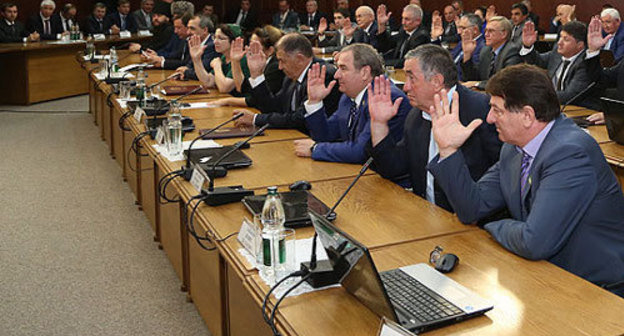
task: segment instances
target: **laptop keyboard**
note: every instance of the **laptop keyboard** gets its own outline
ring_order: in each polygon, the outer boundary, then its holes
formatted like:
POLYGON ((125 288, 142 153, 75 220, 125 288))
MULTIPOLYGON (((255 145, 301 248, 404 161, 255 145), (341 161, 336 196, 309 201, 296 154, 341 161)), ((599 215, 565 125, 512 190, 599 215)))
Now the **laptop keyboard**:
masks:
POLYGON ((463 313, 460 309, 448 301, 425 286, 417 280, 406 273, 399 269, 394 269, 380 274, 382 280, 392 303, 396 306, 400 307, 411 314, 423 323, 442 319, 463 313))

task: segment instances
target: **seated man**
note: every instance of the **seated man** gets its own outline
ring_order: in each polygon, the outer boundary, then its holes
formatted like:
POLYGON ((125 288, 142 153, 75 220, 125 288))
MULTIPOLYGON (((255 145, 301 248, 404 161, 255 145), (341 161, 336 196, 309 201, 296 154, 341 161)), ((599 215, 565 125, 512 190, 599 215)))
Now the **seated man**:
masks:
POLYGON ((575 5, 559 4, 556 8, 555 16, 551 19, 547 33, 559 33, 563 25, 569 22, 576 20, 575 13, 575 5))
POLYGON ((95 4, 92 14, 88 17, 84 26, 85 33, 90 35, 101 34, 107 34, 104 20, 106 15, 106 4, 99 2, 95 4))
POLYGON ((333 53, 339 51, 343 48, 353 43, 360 43, 365 42, 365 33, 356 25, 352 24, 348 16, 348 12, 343 9, 336 9, 333 14, 334 18, 334 23, 337 30, 331 39, 325 38, 325 32, 327 28, 327 20, 321 17, 318 29, 318 47, 313 48, 315 53, 333 53))
MULTIPOLYGON (((482 21, 476 14, 470 13, 466 13, 460 18, 457 30, 461 37, 461 41, 451 50, 451 56, 455 64, 458 71, 458 81, 464 81, 461 69, 461 64, 463 60, 463 56, 462 41, 466 40, 466 43, 475 43, 475 49, 473 53, 472 60, 474 64, 479 64, 479 59, 481 50, 485 44, 485 39, 483 35, 480 31, 480 27, 482 26, 482 21)), ((432 30, 432 39, 434 39, 434 30, 432 30)))
POLYGON ((423 11, 419 6, 410 4, 404 7, 402 14, 402 26, 397 35, 391 35, 390 31, 386 30, 386 24, 388 21, 391 13, 387 13, 386 5, 379 5, 377 12, 378 25, 377 38, 379 51, 385 53, 386 64, 401 68, 403 67, 403 58, 409 51, 420 45, 425 44, 430 42, 430 33, 421 24, 423 11))
POLYGON ((107 16, 105 20, 105 28, 109 34, 118 35, 122 31, 128 31, 132 33, 136 33, 137 29, 135 20, 132 14, 129 0, 118 0, 117 13, 112 13, 107 16))
MULTIPOLYGON (((152 30, 153 27, 152 22, 152 15, 154 8, 154 4, 155 6, 154 0, 141 0, 140 5, 141 8, 133 12, 133 17, 134 17, 137 30, 152 30)), ((160 10, 160 13, 165 16, 167 16, 167 12, 160 10)))
MULTIPOLYGON (((211 61, 218 56, 215 50, 213 38, 211 32, 214 31, 214 26, 208 17, 200 16, 195 16, 190 20, 188 22, 188 28, 192 36, 199 36, 202 45, 205 46, 201 59, 204 69, 208 72, 212 71, 211 61)), ((189 62, 185 65, 177 68, 176 72, 180 74, 180 79, 190 79, 194 80, 198 79, 193 64, 193 60, 189 58, 189 62)))
POLYGON ((6 43, 27 42, 38 41, 40 37, 38 33, 29 34, 22 23, 16 20, 18 15, 18 8, 16 4, 12 3, 5 3, 2 8, 3 17, 0 21, 0 43, 6 43))
POLYGON ((339 90, 343 93, 336 111, 328 118, 322 100, 329 94, 336 83, 333 81, 326 87, 323 69, 316 63, 309 72, 308 87, 308 99, 304 104, 306 112, 305 120, 312 139, 295 140, 295 151, 298 156, 305 157, 311 157, 315 160, 354 163, 364 163, 368 157, 365 148, 371 136, 369 108, 373 102, 368 98, 372 96, 373 90, 378 91, 382 88, 388 97, 389 105, 396 104, 397 112, 386 124, 392 141, 399 141, 402 135, 405 118, 410 109, 409 104, 404 93, 392 84, 384 85, 380 88, 379 82, 384 72, 383 62, 375 50, 369 44, 354 44, 345 48, 338 54, 336 62, 338 69, 334 76, 339 85, 339 90), (380 77, 373 83, 374 77, 380 77))
MULTIPOLYGON (((188 14, 181 17, 175 17, 173 23, 174 34, 165 47, 157 51, 151 49, 147 49, 142 56, 142 59, 150 63, 156 67, 171 70, 184 66, 191 61, 188 44, 188 38, 190 35, 190 31, 187 25, 191 18, 188 14)), ((160 9, 156 9, 155 11, 160 11, 160 9)))
POLYGON ((527 22, 523 29, 522 39, 523 47, 520 52, 522 59, 527 63, 536 65, 547 70, 556 92, 560 104, 564 105, 572 103, 594 109, 600 109, 600 103, 594 96, 584 99, 580 97, 574 102, 568 102, 588 87, 592 81, 584 63, 587 32, 585 24, 578 21, 572 21, 562 27, 556 49, 541 54, 537 52, 533 46, 537 39, 537 32, 532 22, 527 22))
MULTIPOLYGON (((487 121, 496 125, 499 136, 504 142, 499 161, 477 182, 469 175, 462 152, 458 150, 482 120, 473 121, 467 128, 457 118, 459 111, 456 95, 450 108, 445 93, 441 93, 444 103, 431 110, 434 135, 440 154, 429 163, 428 168, 445 192, 459 219, 465 223, 472 223, 500 209, 508 209, 511 217, 485 224, 484 228, 505 248, 522 257, 532 260, 547 260, 566 270, 607 289, 624 278, 624 196, 615 176, 596 141, 573 122, 561 114, 555 91, 550 80, 541 68, 524 64, 507 68, 496 74, 487 85, 491 107, 487 121)), ((616 294, 624 296, 624 286, 610 289, 616 294)))
POLYGON ((502 69, 508 66, 523 62, 519 55, 519 46, 509 41, 511 34, 512 25, 509 20, 501 16, 494 16, 489 19, 485 31, 485 46, 481 50, 478 64, 472 59, 476 48, 476 44, 469 41, 462 41, 463 54, 463 60, 461 65, 463 77, 466 82, 466 87, 471 87, 475 86, 479 89, 483 90, 489 78, 502 69))
POLYGON ((377 49, 378 47, 377 36, 378 26, 375 20, 375 12, 371 7, 367 6, 359 6, 355 12, 356 22, 359 27, 365 34, 365 42, 377 49))
POLYGON ((620 60, 624 54, 624 25, 622 25, 619 11, 614 8, 607 8, 602 11, 600 15, 603 31, 603 36, 611 35, 612 37, 603 48, 612 51, 616 61, 620 60))
POLYGON ((227 23, 234 23, 240 26, 244 32, 250 32, 259 26, 258 19, 256 11, 252 7, 250 0, 242 0, 240 4, 240 8, 236 11, 232 12, 227 19, 227 23))
POLYGON ((72 28, 76 23, 77 9, 75 5, 70 3, 66 3, 56 15, 61 23, 62 27, 64 33, 69 34, 72 28))
POLYGON ((272 21, 272 25, 283 30, 291 29, 292 30, 296 29, 299 23, 299 19, 298 14, 290 9, 290 3, 286 0, 281 0, 278 2, 279 12, 274 14, 272 21))
POLYGON ((140 43, 131 43, 129 47, 129 51, 135 52, 142 50, 159 50, 168 44, 174 34, 174 29, 165 13, 159 9, 152 11, 152 30, 153 36, 147 41, 140 43))
MULTIPOLYGON (((307 133, 304 117, 305 113, 303 102, 308 99, 307 84, 309 68, 315 63, 326 64, 321 60, 314 58, 311 44, 308 38, 298 33, 293 33, 283 36, 276 45, 276 56, 279 62, 279 69, 283 71, 286 76, 279 91, 274 95, 265 79, 264 73, 267 57, 258 43, 252 44, 252 48, 247 51, 247 61, 250 73, 249 82, 252 88, 251 94, 256 106, 262 113, 258 115, 248 111, 242 111, 246 114, 236 121, 236 125, 248 125, 263 126, 268 123, 274 128, 292 128, 307 133)), ((338 89, 334 87, 323 101, 327 112, 330 113, 336 110, 340 96, 338 89)), ((327 63, 325 77, 326 84, 332 81, 335 69, 332 65, 327 63)))
POLYGON ((26 28, 31 34, 35 32, 39 34, 41 40, 57 40, 57 35, 63 33, 62 25, 58 17, 53 15, 56 6, 54 0, 43 0, 40 5, 40 11, 36 14, 30 17, 26 24, 26 28))
POLYGON ((460 38, 455 22, 456 18, 456 14, 455 9, 452 5, 447 5, 444 9, 443 33, 441 36, 441 41, 447 43, 457 43, 460 38))
MULTIPOLYGON (((215 12, 215 10, 214 5, 210 4, 205 4, 203 8, 202 9, 202 15, 204 16, 208 16, 215 25, 219 25, 219 18, 215 12)), ((231 21, 240 25, 241 22, 237 23, 238 19, 237 19, 239 12, 235 14, 233 14, 237 16, 231 21)), ((250 1, 248 0, 242 0, 248 2, 250 1)), ((243 17, 241 14, 241 21, 243 17)), ((242 25, 241 28, 243 28, 242 25)))
POLYGON ((531 0, 522 0, 521 3, 523 4, 527 7, 528 11, 528 20, 532 22, 533 22, 536 27, 539 27, 539 19, 540 19, 539 15, 538 15, 532 11, 532 5, 531 0))
POLYGON ((325 18, 325 14, 318 12, 318 4, 316 0, 308 0, 305 2, 306 12, 301 14, 299 20, 301 24, 300 29, 303 30, 313 30, 313 31, 317 30, 320 22, 320 18, 325 18))
MULTIPOLYGON (((376 170, 380 175, 402 185, 411 187, 414 193, 447 210, 453 211, 453 207, 448 201, 445 194, 431 174, 427 173, 426 166, 438 153, 432 134, 430 108, 434 103, 434 95, 446 90, 451 97, 453 92, 457 92, 461 110, 459 118, 463 125, 467 125, 474 119, 485 120, 489 109, 488 96, 468 89, 458 83, 456 71, 448 52, 441 47, 433 45, 423 45, 407 53, 405 65, 406 79, 404 89, 407 93, 413 108, 406 120, 403 137, 400 141, 388 136, 388 121, 396 112, 396 108, 382 95, 369 98, 369 108, 371 115, 371 144, 369 150, 374 159, 376 170)), ((498 159, 501 143, 498 139, 494 127, 489 125, 481 125, 460 149, 466 159, 470 176, 475 179, 480 178, 498 159)))
POLYGON ((511 37, 510 41, 514 43, 518 44, 522 43, 522 38, 523 28, 528 19, 529 12, 527 7, 522 3, 514 3, 511 8, 511 20, 513 25, 511 37))

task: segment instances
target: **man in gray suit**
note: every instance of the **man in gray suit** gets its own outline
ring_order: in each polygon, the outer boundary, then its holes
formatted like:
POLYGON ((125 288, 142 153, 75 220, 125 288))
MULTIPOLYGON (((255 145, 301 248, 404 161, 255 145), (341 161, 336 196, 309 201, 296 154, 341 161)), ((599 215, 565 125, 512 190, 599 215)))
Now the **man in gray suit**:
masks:
MULTIPOLYGON (((556 50, 552 50, 541 54, 537 52, 533 46, 537 39, 537 33, 535 26, 532 22, 527 22, 523 29, 522 40, 523 46, 519 54, 526 63, 533 64, 546 69, 556 91, 560 104, 565 104, 590 85, 591 80, 584 62, 585 54, 587 31, 586 25, 579 21, 571 21, 563 26, 561 31, 556 50)), ((600 102, 592 95, 588 95, 588 98, 573 103, 593 109, 600 109, 600 102)))
POLYGON ((504 142, 498 162, 476 182, 469 175, 460 146, 481 123, 479 118, 465 127, 458 120, 459 104, 456 94, 450 107, 444 91, 436 99, 436 107, 431 109, 433 134, 439 149, 439 155, 429 163, 428 168, 444 191, 461 221, 465 223, 472 223, 502 209, 508 209, 511 217, 486 223, 483 227, 505 248, 522 257, 532 260, 547 260, 564 269, 624 297, 624 197, 615 176, 595 140, 560 113, 560 107, 551 81, 542 70, 532 65, 523 64, 507 68, 496 74, 487 85, 491 107, 486 122, 495 124, 500 138, 504 142))
POLYGON ((463 60, 461 64, 463 79, 468 82, 463 84, 468 87, 476 87, 481 90, 485 89, 488 79, 505 67, 521 63, 522 61, 519 55, 519 46, 510 41, 512 26, 509 20, 501 16, 496 16, 489 19, 484 33, 486 46, 482 47, 479 57, 479 63, 475 64, 472 57, 478 43, 473 40, 462 41, 462 49, 464 53, 463 60))
POLYGON ((523 29, 526 22, 528 22, 528 18, 529 12, 527 7, 522 3, 514 3, 511 8, 511 20, 513 25, 511 37, 511 41, 517 44, 521 44, 522 40, 523 29))
POLYGON ((135 19, 136 25, 138 30, 150 30, 153 28, 152 21, 152 12, 154 8, 154 0, 141 0, 140 4, 141 8, 132 13, 135 19))

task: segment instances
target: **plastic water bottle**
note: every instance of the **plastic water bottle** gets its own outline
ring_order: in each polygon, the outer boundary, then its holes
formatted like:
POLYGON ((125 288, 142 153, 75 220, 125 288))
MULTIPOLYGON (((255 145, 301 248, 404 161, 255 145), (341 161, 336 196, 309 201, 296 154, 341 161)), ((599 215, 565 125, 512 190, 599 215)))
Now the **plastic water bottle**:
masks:
POLYGON ((182 154, 182 117, 180 110, 180 105, 176 102, 171 102, 170 108, 167 119, 168 123, 168 133, 169 138, 168 147, 168 152, 171 157, 178 156, 182 154))
POLYGON ((119 66, 117 53, 115 47, 111 47, 109 52, 110 58, 110 68, 112 73, 117 73, 119 70, 119 66))
POLYGON ((95 46, 92 39, 88 37, 87 41, 85 54, 89 60, 90 60, 94 59, 95 55, 95 46))
POLYGON ((262 262, 263 260, 262 270, 266 278, 271 283, 275 283, 282 270, 282 265, 286 260, 285 251, 285 241, 282 236, 282 232, 284 228, 285 214, 281 199, 277 191, 277 187, 273 186, 268 188, 268 193, 263 207, 261 216, 262 228, 262 262))
POLYGON ((146 88, 145 79, 146 77, 143 69, 141 68, 138 73, 137 76, 137 85, 135 93, 136 98, 140 107, 145 107, 145 100, 146 96, 145 94, 146 88))

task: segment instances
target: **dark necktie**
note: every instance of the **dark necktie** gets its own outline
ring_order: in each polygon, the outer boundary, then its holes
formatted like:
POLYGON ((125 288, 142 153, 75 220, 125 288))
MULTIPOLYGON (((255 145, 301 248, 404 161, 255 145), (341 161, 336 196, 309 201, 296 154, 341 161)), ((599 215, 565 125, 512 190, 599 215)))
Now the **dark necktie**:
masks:
POLYGON ((243 12, 241 19, 240 24, 243 24, 245 21, 247 14, 246 12, 243 12))
POLYGON ((50 23, 49 18, 48 20, 44 20, 44 34, 49 35, 51 34, 50 23))
POLYGON ((99 28, 99 32, 103 31, 103 24, 102 20, 97 20, 97 21, 99 28))
POLYGON ((496 58, 497 56, 495 52, 493 50, 491 54, 491 59, 489 69, 489 73, 488 78, 490 78, 495 74, 496 70, 496 58))
POLYGON ((558 79, 557 86, 557 90, 559 91, 563 91, 564 87, 564 76, 571 62, 569 60, 565 60, 563 63, 561 72, 558 79))
POLYGON ((293 91, 293 95, 291 101, 291 108, 292 112, 295 112, 300 103, 299 98, 300 100, 300 94, 302 86, 302 84, 298 81, 296 81, 295 88, 293 91))
POLYGON ((183 48, 181 56, 181 60, 184 60, 185 57, 187 44, 186 41, 184 41, 183 46, 183 48))
POLYGON ((402 43, 400 47, 399 52, 398 59, 402 59, 405 52, 406 47, 410 36, 406 34, 405 38, 402 43))
POLYGON ((348 126, 349 130, 349 140, 353 141, 355 137, 355 131, 357 112, 357 107, 356 102, 352 100, 349 112, 348 126))
POLYGON ((522 156, 521 167, 521 197, 524 192, 528 178, 530 162, 531 156, 523 150, 522 152, 523 158, 522 156))
POLYGON ((313 18, 312 14, 310 14, 308 18, 308 26, 312 27, 310 26, 312 26, 313 18))
POLYGON ((121 23, 121 27, 120 27, 122 31, 125 31, 126 29, 126 17, 123 15, 120 16, 121 23))
POLYGON ((13 24, 10 24, 10 27, 12 35, 15 35, 16 31, 15 30, 15 23, 11 23, 13 24))

